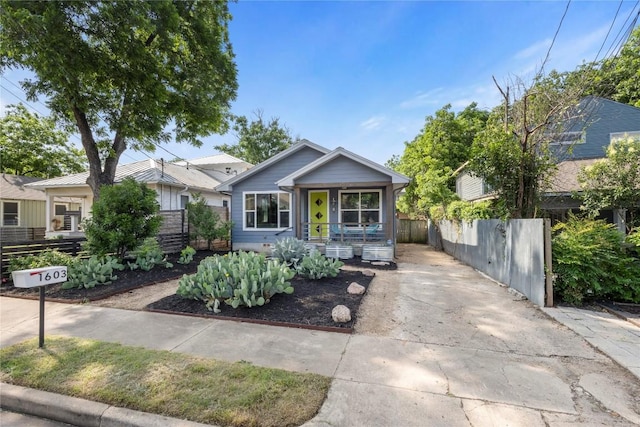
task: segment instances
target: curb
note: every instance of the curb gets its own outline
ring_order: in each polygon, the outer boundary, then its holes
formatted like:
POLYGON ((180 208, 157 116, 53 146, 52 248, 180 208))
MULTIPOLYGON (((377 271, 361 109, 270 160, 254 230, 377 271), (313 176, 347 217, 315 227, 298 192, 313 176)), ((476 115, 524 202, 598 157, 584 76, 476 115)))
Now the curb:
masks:
POLYGON ((78 398, 4 383, 0 383, 0 407, 6 410, 70 424, 75 426, 92 427, 210 427, 213 425, 200 423, 122 408, 78 398))

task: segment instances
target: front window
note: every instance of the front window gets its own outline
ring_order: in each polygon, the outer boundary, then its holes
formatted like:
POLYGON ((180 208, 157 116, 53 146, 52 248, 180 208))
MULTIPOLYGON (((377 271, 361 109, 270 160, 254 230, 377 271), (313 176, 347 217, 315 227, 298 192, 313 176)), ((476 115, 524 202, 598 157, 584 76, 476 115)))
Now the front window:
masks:
POLYGON ((342 223, 355 225, 355 223, 379 223, 381 219, 381 191, 377 190, 368 190, 366 191, 345 191, 340 193, 340 220, 342 223))
POLYGON ((291 221, 290 194, 282 192, 276 192, 272 193, 244 193, 244 229, 280 229, 289 228, 291 221))
POLYGON ((19 202, 13 202, 4 201, 2 204, 2 226, 19 226, 19 202))

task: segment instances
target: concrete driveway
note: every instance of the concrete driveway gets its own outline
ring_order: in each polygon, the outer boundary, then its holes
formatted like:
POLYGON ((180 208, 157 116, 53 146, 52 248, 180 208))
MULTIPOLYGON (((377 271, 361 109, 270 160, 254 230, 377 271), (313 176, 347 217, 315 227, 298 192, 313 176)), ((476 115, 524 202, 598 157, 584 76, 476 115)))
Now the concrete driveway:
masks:
POLYGON ((422 245, 399 245, 399 271, 378 273, 365 300, 357 326, 357 333, 350 338, 336 371, 327 402, 309 426, 552 426, 585 425, 621 426, 640 425, 640 381, 589 344, 580 336, 548 317, 529 302, 447 255, 422 245))

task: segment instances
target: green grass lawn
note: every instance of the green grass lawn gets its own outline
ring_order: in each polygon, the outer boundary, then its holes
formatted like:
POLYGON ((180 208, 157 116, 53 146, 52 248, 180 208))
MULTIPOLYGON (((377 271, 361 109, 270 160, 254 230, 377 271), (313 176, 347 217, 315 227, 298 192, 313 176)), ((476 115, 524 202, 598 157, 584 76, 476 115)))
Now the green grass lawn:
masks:
POLYGON ((310 419, 316 414, 326 397, 331 379, 320 375, 296 373, 277 369, 256 367, 247 362, 232 363, 206 359, 180 354, 83 339, 47 336, 44 349, 40 349, 36 338, 0 350, 0 380, 7 383, 73 396, 131 409, 221 426, 298 426, 310 419))

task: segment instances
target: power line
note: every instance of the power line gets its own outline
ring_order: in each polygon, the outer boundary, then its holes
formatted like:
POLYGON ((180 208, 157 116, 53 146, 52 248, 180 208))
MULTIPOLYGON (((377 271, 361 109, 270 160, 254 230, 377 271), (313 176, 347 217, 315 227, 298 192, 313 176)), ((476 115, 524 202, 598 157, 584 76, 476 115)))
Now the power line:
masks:
POLYGON ((543 74, 544 67, 548 60, 550 55, 550 53, 555 43, 557 37, 562 26, 564 20, 567 14, 569 7, 571 3, 571 0, 569 0, 566 6, 563 14, 557 28, 552 40, 551 44, 549 47, 544 60, 543 61, 538 74, 539 76, 543 74))
POLYGON ((597 53, 595 58, 594 61, 596 63, 597 59, 605 45, 611 31, 616 21, 624 0, 621 0, 616 11, 616 13, 607 33, 600 48, 597 53))

